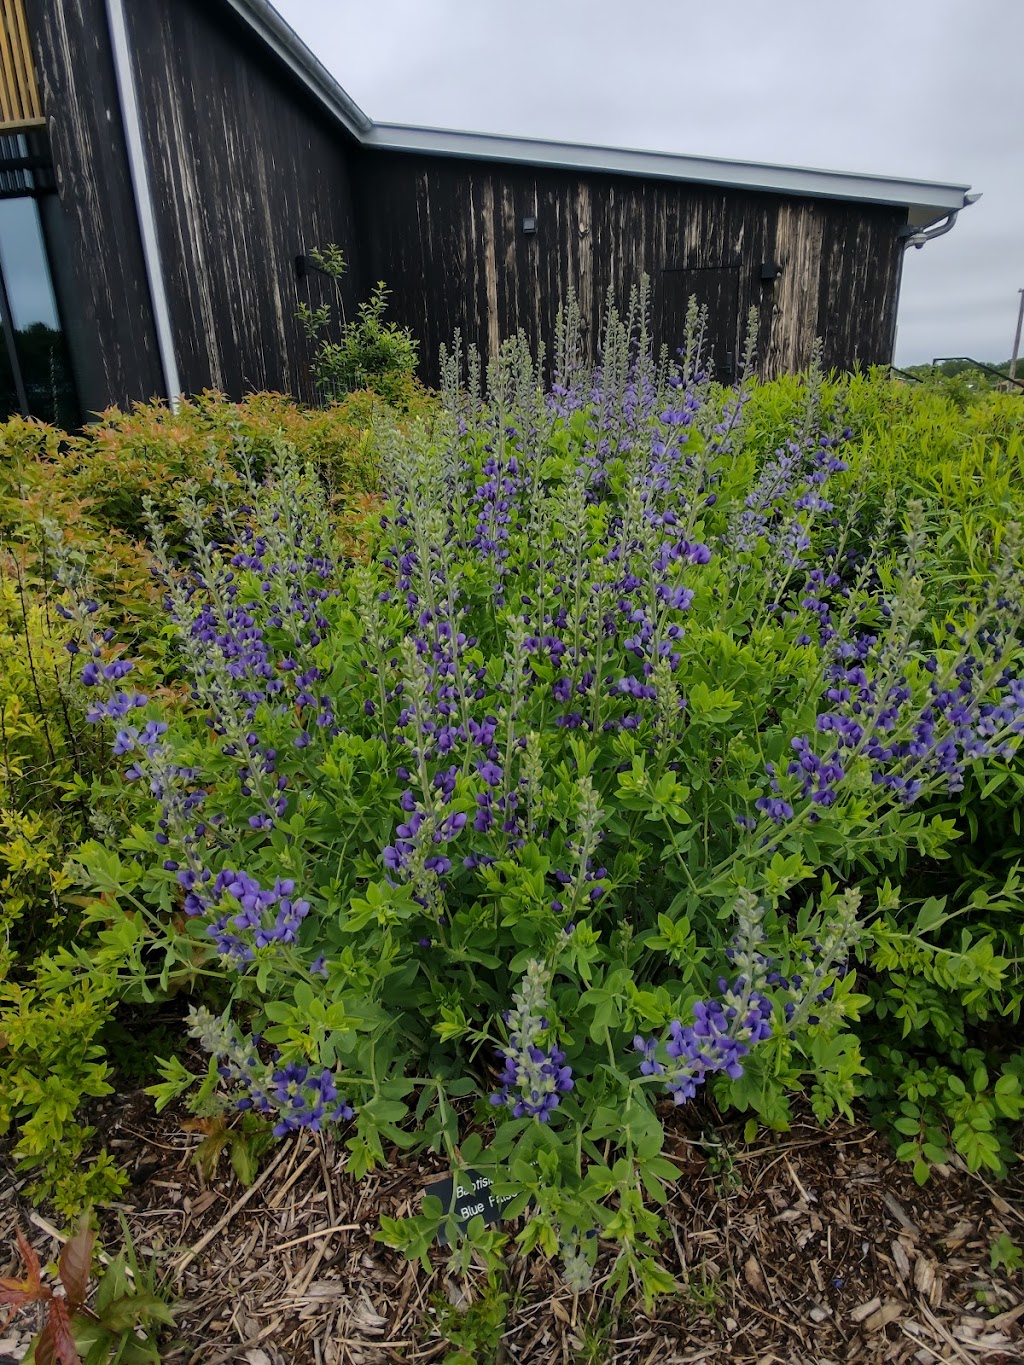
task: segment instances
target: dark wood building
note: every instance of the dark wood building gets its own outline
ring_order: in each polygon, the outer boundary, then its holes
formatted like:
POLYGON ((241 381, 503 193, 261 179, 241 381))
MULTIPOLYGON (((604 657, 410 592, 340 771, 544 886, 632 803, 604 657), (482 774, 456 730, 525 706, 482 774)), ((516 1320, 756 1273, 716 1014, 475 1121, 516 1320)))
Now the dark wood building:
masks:
POLYGON ((891 360, 903 251, 947 230, 970 197, 965 187, 378 124, 367 118, 265 0, 0 0, 0 307, 6 343, 0 356, 0 405, 50 418, 215 387, 233 395, 267 387, 309 396, 309 344, 294 316, 300 302, 319 303, 334 286, 295 265, 315 247, 338 243, 351 264, 343 286, 348 310, 381 278, 393 289, 392 315, 420 338, 426 380, 435 378, 438 348, 458 330, 486 354, 516 329, 548 342, 558 301, 574 288, 592 340, 609 285, 623 301, 643 272, 652 278, 655 342, 678 345, 688 296, 709 304, 713 358, 721 378, 733 374, 746 312, 758 308, 760 369, 768 375, 801 366, 820 335, 828 366, 847 367, 891 360))

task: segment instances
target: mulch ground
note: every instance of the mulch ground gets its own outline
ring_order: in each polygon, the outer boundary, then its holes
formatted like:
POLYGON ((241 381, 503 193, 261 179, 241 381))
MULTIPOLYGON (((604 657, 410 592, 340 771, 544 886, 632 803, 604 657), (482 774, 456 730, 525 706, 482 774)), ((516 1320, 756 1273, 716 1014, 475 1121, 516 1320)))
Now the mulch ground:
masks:
MULTIPOLYGON (((681 1171, 667 1214, 671 1231, 662 1259, 683 1286, 681 1294, 660 1301, 651 1315, 636 1307, 616 1310, 603 1286, 604 1261, 590 1291, 576 1299, 539 1257, 510 1260, 507 1286, 512 1302, 497 1361, 560 1365, 828 1365, 832 1362, 995 1363, 1024 1359, 1024 1277, 990 1269, 989 1247, 1003 1233, 1024 1245, 1024 1182, 1018 1177, 996 1187, 955 1167, 941 1169, 919 1189, 884 1140, 865 1126, 837 1123, 826 1133, 810 1121, 745 1148, 732 1124, 699 1130, 690 1111, 671 1125, 669 1150, 681 1171)), ((122 1205, 138 1253, 157 1257, 177 1310, 178 1331, 161 1356, 175 1365, 347 1365, 442 1361, 452 1347, 437 1334, 438 1307, 471 1305, 482 1280, 452 1276, 439 1249, 430 1275, 373 1240, 379 1217, 417 1211, 424 1186, 445 1173, 439 1161, 396 1159, 396 1166, 356 1183, 345 1174, 341 1150, 310 1134, 272 1149, 255 1184, 243 1191, 224 1165, 209 1185, 191 1160, 200 1139, 138 1105, 111 1110, 103 1131, 106 1144, 135 1174, 122 1205)), ((21 1181, 9 1174, 0 1178, 0 1215, 9 1229, 20 1218, 44 1262, 60 1250, 52 1227, 20 1198, 21 1181)), ((0 1363, 22 1359, 32 1323, 17 1320, 0 1339, 0 1363)), ((117 1248, 117 1223, 111 1218, 107 1246, 117 1248)), ((15 1273, 16 1261, 7 1253, 0 1274, 15 1273)))

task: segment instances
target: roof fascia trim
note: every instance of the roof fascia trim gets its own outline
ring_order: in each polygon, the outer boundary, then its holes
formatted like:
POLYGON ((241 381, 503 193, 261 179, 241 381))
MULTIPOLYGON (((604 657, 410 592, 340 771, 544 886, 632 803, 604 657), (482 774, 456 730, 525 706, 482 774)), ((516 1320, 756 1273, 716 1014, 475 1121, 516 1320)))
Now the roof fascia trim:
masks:
POLYGON ((225 0, 225 2, 288 68, 303 86, 359 141, 373 127, 372 122, 267 0, 225 0))
POLYGON ((359 138, 369 148, 549 166, 553 168, 587 170, 717 185, 729 188, 908 207, 914 222, 923 222, 920 214, 930 215, 928 221, 938 220, 963 207, 967 186, 839 172, 646 151, 377 123, 359 138))

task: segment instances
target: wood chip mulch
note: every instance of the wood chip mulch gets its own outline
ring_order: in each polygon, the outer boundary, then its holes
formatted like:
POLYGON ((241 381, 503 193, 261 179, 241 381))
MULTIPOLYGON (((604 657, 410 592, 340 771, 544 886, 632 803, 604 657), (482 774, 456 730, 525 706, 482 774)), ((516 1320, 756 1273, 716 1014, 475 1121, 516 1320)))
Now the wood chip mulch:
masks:
MULTIPOLYGON (((668 1153, 681 1172, 666 1213, 671 1233, 661 1257, 683 1288, 647 1314, 638 1306, 616 1309, 603 1287, 609 1264, 602 1259, 592 1289, 576 1299, 541 1257, 510 1258, 507 1276, 510 1308, 495 1364, 562 1365, 836 1365, 840 1362, 989 1365, 1024 1359, 1024 1275, 990 1270, 990 1246, 1002 1233, 1024 1246, 1024 1181, 1018 1176, 996 1186, 951 1165, 919 1189, 884 1139, 864 1125, 836 1123, 826 1132, 809 1120, 745 1147, 735 1124, 694 1131, 693 1118, 671 1122, 668 1153)), ((365 1365, 441 1361, 454 1348, 437 1333, 438 1308, 471 1306, 485 1281, 453 1275, 439 1249, 430 1275, 373 1240, 379 1217, 417 1211, 424 1186, 446 1172, 439 1160, 396 1158, 395 1166, 356 1183, 344 1173, 343 1149, 308 1135, 272 1149, 254 1185, 243 1191, 223 1163, 213 1184, 206 1183, 192 1160, 199 1138, 132 1106, 111 1113, 106 1145, 136 1173, 122 1205, 138 1254, 156 1256, 177 1312, 177 1332, 161 1353, 172 1365, 365 1365)), ((0 1175, 0 1214, 9 1230, 19 1218, 45 1262, 59 1254, 54 1228, 20 1197, 23 1179, 0 1175)), ((0 1365, 22 1359, 32 1324, 18 1319, 1 1334, 0 1365)), ((20 1272, 11 1248, 0 1253, 0 1275, 20 1272)), ((116 1252, 118 1228, 113 1218, 103 1224, 108 1248, 116 1252)))

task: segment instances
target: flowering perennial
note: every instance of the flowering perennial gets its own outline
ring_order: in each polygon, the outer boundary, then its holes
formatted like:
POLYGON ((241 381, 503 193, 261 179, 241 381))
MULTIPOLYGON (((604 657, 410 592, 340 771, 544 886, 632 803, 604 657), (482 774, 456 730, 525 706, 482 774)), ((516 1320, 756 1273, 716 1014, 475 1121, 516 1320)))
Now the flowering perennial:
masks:
POLYGON ((315 1074, 308 1067, 291 1063, 284 1065, 263 1062, 257 1051, 255 1038, 242 1039, 230 1021, 213 1015, 203 1007, 191 1010, 188 1016, 189 1030, 205 1050, 217 1058, 221 1077, 244 1091, 236 1100, 238 1110, 252 1109, 263 1115, 277 1118, 272 1131, 278 1138, 302 1129, 319 1132, 324 1124, 349 1121, 355 1116, 351 1105, 339 1095, 335 1075, 327 1068, 315 1074))
POLYGON ((565 1054, 549 1038, 551 1026, 546 1013, 550 1007, 547 997, 551 977, 540 961, 529 962, 519 989, 513 996, 513 1009, 504 1016, 509 1031, 507 1047, 500 1052, 504 1067, 501 1077, 501 1088, 490 1096, 491 1105, 508 1107, 516 1118, 531 1116, 546 1124, 563 1095, 573 1089, 572 1069, 565 1063, 565 1054))
MULTIPOLYGON (((786 1115, 785 1087, 810 1072, 812 1102, 824 1117, 851 1104, 864 1068, 845 1024, 863 1003, 847 965, 859 935, 857 904, 833 883, 875 877, 881 922, 898 899, 884 874, 944 850, 956 833, 948 801, 980 763, 994 770, 1014 759, 1024 726, 1016 540, 968 605, 921 570, 931 549, 913 506, 874 515, 856 482, 845 415, 823 412, 816 375, 786 432, 750 433, 751 391, 722 392, 699 357, 700 316, 692 312, 678 363, 656 361, 639 304, 609 319, 597 371, 584 367, 571 307, 559 327, 551 392, 520 341, 504 347, 488 370, 447 357, 443 401, 432 428, 381 437, 378 448, 385 498, 364 565, 339 555, 317 478, 282 450, 259 481, 243 466, 244 505, 186 508, 187 547, 175 556, 155 525, 152 538, 175 639, 173 688, 134 690, 149 661, 122 661, 90 598, 67 606, 80 634, 72 653, 73 697, 108 732, 129 783, 131 874, 157 907, 146 970, 163 955, 164 981, 194 992, 229 967, 233 1008, 260 1042, 197 1010, 192 1025, 241 1105, 272 1117, 278 1135, 358 1118, 345 1140, 353 1169, 366 1170, 418 1125, 438 1151, 453 1145, 456 1100, 482 1084, 475 1067, 498 1051, 499 1075, 487 1088, 503 1156, 559 1170, 546 1209, 575 1284, 585 1284, 603 1215, 578 1212, 605 1183, 624 1227, 641 1228, 643 1193, 670 1176, 641 1164, 659 1144, 658 1095, 685 1103, 707 1084, 724 1103, 748 1068, 763 1068, 744 1092, 771 1123, 786 1115), (633 1156, 599 1171, 593 1152, 618 1141, 620 1118, 633 1156)), ((622 1251, 623 1273, 643 1277, 638 1241, 622 1251)))

